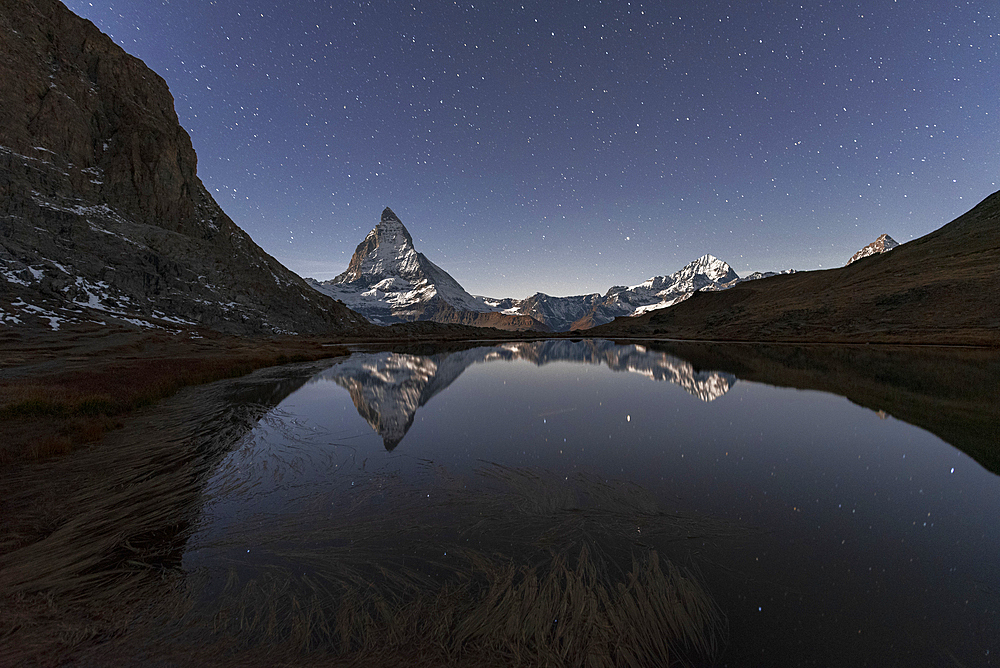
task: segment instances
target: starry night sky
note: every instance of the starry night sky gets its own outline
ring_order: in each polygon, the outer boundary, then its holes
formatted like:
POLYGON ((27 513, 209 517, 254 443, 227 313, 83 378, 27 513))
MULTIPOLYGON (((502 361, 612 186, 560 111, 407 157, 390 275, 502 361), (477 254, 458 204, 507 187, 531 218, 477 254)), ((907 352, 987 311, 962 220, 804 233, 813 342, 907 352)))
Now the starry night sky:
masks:
POLYGON ((227 213, 268 252, 299 274, 327 280, 345 269, 355 247, 390 205, 411 232, 417 248, 474 294, 522 298, 538 290, 555 296, 596 292, 674 271, 705 252, 727 261, 739 272, 837 267, 884 231, 901 243, 926 234, 972 207, 998 187, 1000 159, 1000 9, 993 1, 757 2, 638 2, 586 0, 543 3, 260 0, 69 0, 65 3, 166 79, 199 157, 199 175, 227 213))

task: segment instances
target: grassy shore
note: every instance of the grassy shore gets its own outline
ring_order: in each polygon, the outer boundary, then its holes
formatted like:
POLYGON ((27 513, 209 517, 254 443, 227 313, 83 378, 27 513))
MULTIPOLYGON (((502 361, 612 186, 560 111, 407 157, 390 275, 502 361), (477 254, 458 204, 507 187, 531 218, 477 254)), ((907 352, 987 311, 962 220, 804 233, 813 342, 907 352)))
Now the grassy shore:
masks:
POLYGON ((6 354, 0 365, 0 434, 0 465, 62 454, 101 439, 108 431, 119 427, 130 413, 173 395, 183 387, 238 377, 264 367, 336 357, 347 354, 347 349, 329 340, 302 337, 244 338, 221 336, 81 328, 71 331, 20 337, 17 332, 4 332, 3 343, 6 354))

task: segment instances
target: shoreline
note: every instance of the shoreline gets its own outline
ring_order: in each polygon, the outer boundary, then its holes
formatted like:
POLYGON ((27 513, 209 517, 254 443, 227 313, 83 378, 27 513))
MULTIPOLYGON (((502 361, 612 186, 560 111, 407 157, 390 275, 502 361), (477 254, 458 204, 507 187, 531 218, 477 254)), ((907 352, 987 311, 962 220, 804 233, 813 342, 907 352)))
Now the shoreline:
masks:
POLYGON ((1000 347, 991 341, 968 342, 959 334, 954 343, 935 340, 893 341, 751 340, 673 337, 585 330, 553 333, 483 331, 482 337, 473 328, 424 322, 412 327, 390 327, 385 337, 315 336, 236 337, 209 332, 160 332, 113 326, 86 326, 57 331, 36 329, 0 330, 0 341, 6 353, 0 364, 0 467, 24 461, 40 460, 99 443, 104 436, 121 428, 137 409, 162 401, 184 387, 242 376, 261 368, 342 356, 359 349, 401 350, 417 346, 468 347, 518 341, 606 339, 617 342, 655 345, 832 349, 993 352, 1000 347))
POLYGON ((169 616, 184 597, 178 568, 188 538, 197 525, 204 484, 222 457, 272 407, 331 361, 323 360, 262 369, 243 376, 185 388, 155 404, 134 411, 98 443, 67 456, 14 464, 0 478, 0 626, 9 630, 0 636, 0 665, 53 665, 89 657, 113 658, 122 644, 138 647, 136 639, 155 631, 155 623, 146 617, 151 613, 169 616))

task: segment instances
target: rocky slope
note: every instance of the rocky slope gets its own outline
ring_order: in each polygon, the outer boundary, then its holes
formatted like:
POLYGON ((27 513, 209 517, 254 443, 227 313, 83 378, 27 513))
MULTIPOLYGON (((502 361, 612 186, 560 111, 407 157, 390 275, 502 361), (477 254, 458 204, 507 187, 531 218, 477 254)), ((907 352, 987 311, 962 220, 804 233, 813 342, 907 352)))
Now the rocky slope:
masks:
POLYGON ((416 250, 410 234, 398 217, 389 207, 382 212, 380 221, 357 247, 345 272, 328 281, 305 280, 319 292, 342 301, 374 322, 382 324, 427 320, 434 322, 496 327, 501 329, 547 331, 547 327, 529 317, 500 314, 486 305, 481 298, 473 297, 451 276, 416 250))
POLYGON ((887 234, 881 234, 875 241, 861 249, 848 260, 847 266, 858 260, 873 255, 887 252, 900 245, 887 234))
POLYGON ((988 197, 970 211, 924 237, 838 269, 804 272, 745 283, 721 292, 700 292, 673 308, 630 319, 619 319, 588 333, 601 336, 644 336, 746 341, 857 342, 968 344, 1000 346, 1000 191, 988 197))
POLYGON ((4 0, 0 20, 0 244, 0 324, 10 327, 59 327, 68 323, 113 320, 147 327, 183 325, 240 334, 283 332, 328 333, 366 330, 371 325, 339 303, 310 289, 301 279, 264 252, 218 207, 197 176, 197 159, 189 137, 178 121, 167 84, 137 59, 124 52, 91 23, 73 14, 55 0, 4 0))

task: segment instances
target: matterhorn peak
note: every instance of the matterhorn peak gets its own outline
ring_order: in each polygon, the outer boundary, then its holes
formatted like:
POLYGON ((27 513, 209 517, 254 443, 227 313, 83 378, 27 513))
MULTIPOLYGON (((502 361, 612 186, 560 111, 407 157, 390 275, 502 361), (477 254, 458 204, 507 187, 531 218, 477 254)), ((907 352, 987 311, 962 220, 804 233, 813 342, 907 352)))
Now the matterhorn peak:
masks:
POLYGON ((409 277, 418 272, 420 263, 413 245, 412 237, 398 217, 390 208, 386 207, 382 213, 380 221, 357 247, 346 271, 334 279, 333 283, 361 281, 367 284, 376 283, 387 277, 409 277))
POLYGON ((391 208, 386 207, 382 212, 380 220, 357 247, 345 272, 328 281, 311 283, 318 291, 350 304, 377 323, 417 319, 424 311, 441 308, 441 302, 456 312, 488 313, 489 309, 483 302, 465 291, 457 281, 415 249, 411 235, 391 208))
POLYGON ((370 233, 363 244, 373 238, 378 245, 391 245, 396 246, 400 245, 413 247, 412 238, 400 219, 388 206, 382 212, 380 221, 370 233))

